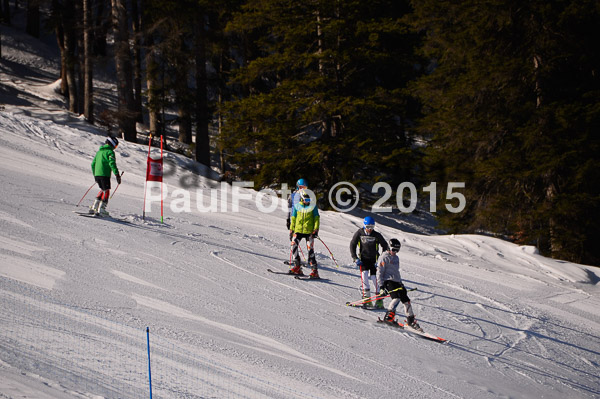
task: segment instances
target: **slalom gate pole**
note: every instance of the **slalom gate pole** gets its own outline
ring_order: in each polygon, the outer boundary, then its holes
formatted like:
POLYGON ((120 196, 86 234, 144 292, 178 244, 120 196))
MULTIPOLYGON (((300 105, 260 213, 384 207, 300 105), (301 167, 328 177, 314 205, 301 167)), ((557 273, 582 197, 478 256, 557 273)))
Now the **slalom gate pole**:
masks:
POLYGON ((147 338, 148 360, 148 369, 149 385, 150 395, 150 399, 152 399, 152 391, 151 372, 150 352, 149 333, 149 327, 146 328, 147 338))
MULTIPOLYGON (((120 183, 119 183, 113 192, 113 193, 110 198, 111 199, 112 199, 120 185, 120 183)), ((120 176, 122 177, 124 173, 124 172, 125 171, 121 172, 120 176)))
MULTIPOLYGON (((386 298, 390 296, 389 293, 405 289, 401 287, 394 290, 388 292, 388 295, 382 296, 376 295, 368 298, 353 302, 348 303, 347 306, 357 305, 361 304, 368 303, 381 299, 386 298)), ((415 291, 418 289, 416 288, 412 288, 407 290, 407 292, 415 291)))
POLYGON ((331 257, 335 264, 338 269, 339 267, 339 266, 332 253, 329 249, 328 247, 318 235, 316 237, 326 248, 330 254, 331 257))
POLYGON ((83 197, 80 200, 76 206, 78 207, 86 196, 96 183, 97 182, 94 182, 85 193, 83 197))
MULTIPOLYGON (((164 223, 163 214, 163 183, 162 179, 164 179, 161 177, 161 219, 161 223, 164 223)), ((163 162, 163 136, 161 133, 161 162, 163 162)))
MULTIPOLYGON (((148 176, 146 174, 145 182, 144 193, 143 212, 143 220, 145 220, 145 204, 147 188, 147 181, 148 176)), ((152 134, 150 134, 149 137, 149 147, 147 157, 147 159, 150 155, 152 140, 152 134)), ((148 170, 147 173, 148 175, 148 170)))
MULTIPOLYGON (((361 278, 361 295, 365 296, 364 295, 364 280, 362 270, 363 269, 359 267, 359 270, 361 278)), ((365 299, 364 297, 363 299, 365 299)))

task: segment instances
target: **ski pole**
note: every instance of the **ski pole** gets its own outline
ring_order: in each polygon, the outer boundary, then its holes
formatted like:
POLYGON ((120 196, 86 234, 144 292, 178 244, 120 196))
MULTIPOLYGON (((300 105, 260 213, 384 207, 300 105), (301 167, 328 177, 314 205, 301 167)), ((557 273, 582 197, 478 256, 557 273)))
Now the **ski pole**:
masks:
MULTIPOLYGON (((388 295, 382 296, 376 296, 375 298, 368 300, 366 300, 362 303, 369 303, 375 301, 379 299, 381 299, 385 298, 390 297, 389 293, 388 295)), ((414 291, 418 289, 416 288, 411 288, 413 289, 408 289, 407 292, 414 291)), ((395 291, 394 289, 393 291, 395 291)))
MULTIPOLYGON (((375 300, 380 299, 380 295, 378 294, 376 294, 376 295, 353 302, 350 302, 346 305, 354 305, 371 302, 371 300, 375 300)), ((390 291, 390 293, 396 291, 404 289, 401 287, 394 290, 390 291)))
POLYGON ((85 193, 83 197, 81 199, 76 206, 78 207, 81 203, 85 197, 89 192, 91 189, 96 183, 97 182, 94 182, 85 193))
POLYGON ((327 246, 323 241, 318 235, 315 235, 315 237, 321 241, 321 242, 326 248, 330 254, 331 257, 335 264, 338 269, 339 267, 339 266, 332 253, 327 246))
MULTIPOLYGON (((113 193, 110 198, 112 199, 112 198, 115 194, 117 190, 120 185, 120 182, 115 189, 113 193)), ((124 172, 125 171, 121 172, 120 176, 122 177, 124 173, 124 172)))
MULTIPOLYGON (((381 299, 389 297, 391 292, 393 292, 405 289, 406 288, 401 287, 388 292, 388 295, 383 296, 375 295, 371 297, 363 299, 358 301, 352 302, 347 303, 347 307, 348 306, 363 304, 368 303, 381 299)), ((418 289, 416 288, 412 288, 407 290, 407 292, 414 291, 418 289)))

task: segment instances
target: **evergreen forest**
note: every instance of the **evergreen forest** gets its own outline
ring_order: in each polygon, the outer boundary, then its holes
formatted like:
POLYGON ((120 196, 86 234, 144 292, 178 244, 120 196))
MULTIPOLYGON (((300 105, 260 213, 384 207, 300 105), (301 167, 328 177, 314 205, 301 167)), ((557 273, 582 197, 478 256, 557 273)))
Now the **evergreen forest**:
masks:
MULTIPOLYGON (((136 122, 146 122, 150 132, 189 145, 195 161, 217 168, 227 179, 255 181, 255 188, 291 186, 302 176, 322 199, 336 182, 349 181, 361 189, 361 206, 367 208, 382 195, 372 187, 382 181, 394 188, 393 203, 400 183, 409 182, 416 186, 421 209, 429 210, 432 182, 436 188, 436 216, 445 232, 492 234, 522 245, 536 245, 545 256, 600 266, 600 150, 600 55, 596 43, 600 37, 600 3, 596 0, 484 0, 480 1, 410 0, 1 0, 0 9, 1 23, 7 27, 18 10, 26 12, 26 31, 34 37, 53 35, 60 50, 61 90, 71 112, 82 114, 92 124, 113 124, 125 140, 137 142, 136 122), (114 110, 101 109, 94 93, 96 66, 112 63, 118 104, 114 110), (454 213, 442 204, 457 204, 448 187, 454 182, 465 183, 459 190, 466 200, 464 210, 454 213)), ((408 190, 402 190, 400 197, 410 197, 408 190)))

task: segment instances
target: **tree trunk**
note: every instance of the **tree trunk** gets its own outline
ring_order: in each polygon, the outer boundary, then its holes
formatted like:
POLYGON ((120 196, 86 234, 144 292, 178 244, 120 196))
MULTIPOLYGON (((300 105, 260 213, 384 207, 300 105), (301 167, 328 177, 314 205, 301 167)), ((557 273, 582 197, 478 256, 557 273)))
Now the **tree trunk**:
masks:
POLYGON ((80 21, 84 20, 83 11, 83 5, 82 0, 75 0, 75 19, 77 22, 74 27, 74 29, 76 40, 76 54, 78 67, 76 71, 78 93, 77 94, 78 102, 77 109, 80 114, 84 112, 85 94, 85 68, 84 45, 84 38, 83 25, 80 21))
POLYGON ((10 9, 9 0, 3 0, 3 21, 6 25, 10 26, 11 24, 11 14, 10 9))
POLYGON ((188 83, 188 76, 190 67, 189 56, 189 52, 185 44, 185 40, 182 35, 179 39, 179 47, 176 51, 175 59, 177 60, 175 68, 175 84, 176 102, 178 110, 178 118, 179 140, 181 143, 192 144, 191 101, 192 103, 191 92, 188 83))
POLYGON ((78 113, 78 101, 77 94, 78 92, 76 83, 75 72, 76 57, 75 54, 75 45, 76 41, 74 29, 75 22, 74 19, 74 5, 72 0, 69 0, 64 3, 62 24, 63 24, 64 41, 63 41, 65 52, 65 70, 69 103, 68 107, 70 112, 78 113))
POLYGON ((90 123, 94 124, 94 110, 93 87, 92 38, 92 17, 91 4, 92 0, 83 0, 83 20, 84 26, 83 30, 84 44, 84 118, 90 123))
MULTIPOLYGON (((218 79, 218 96, 217 100, 218 102, 217 107, 218 111, 217 120, 217 134, 219 138, 222 137, 223 122, 223 118, 222 114, 221 109, 224 99, 224 88, 222 82, 225 82, 224 75, 224 57, 225 59, 224 51, 222 50, 219 57, 218 79)), ((222 175, 226 172, 226 164, 225 155, 222 144, 218 139, 219 164, 222 175)))
POLYGON ((39 39, 40 35, 40 19, 39 0, 28 0, 27 4, 26 17, 26 32, 30 35, 39 39))
POLYGON ((210 167, 210 150, 209 127, 209 117, 207 97, 207 87, 208 83, 206 69, 206 34, 204 20, 204 15, 198 11, 197 20, 195 26, 195 41, 196 85, 196 137, 195 160, 209 167, 210 167))
POLYGON ((126 4, 126 0, 112 0, 112 11, 113 29, 115 41, 115 58, 117 81, 118 107, 117 118, 119 130, 126 141, 137 142, 135 121, 136 117, 133 98, 132 77, 132 67, 129 40, 129 28, 126 4))
POLYGON ((186 144, 191 144, 192 140, 191 141, 192 133, 192 127, 191 116, 189 111, 189 107, 184 105, 179 107, 178 112, 178 116, 179 142, 186 144))
POLYGON ((134 79, 133 83, 134 93, 134 108, 137 114, 137 122, 143 123, 142 92, 142 87, 141 80, 142 82, 141 61, 141 36, 140 28, 141 24, 138 5, 138 0, 132 0, 132 27, 134 39, 133 42, 133 71, 134 79))
POLYGON ((146 55, 146 62, 147 68, 146 72, 149 122, 149 129, 151 134, 155 135, 162 132, 160 127, 159 102, 160 104, 158 93, 159 89, 158 78, 158 64, 155 58, 155 50, 153 46, 153 40, 152 36, 147 36, 146 45, 148 49, 146 55))
POLYGON ((93 45, 93 55, 106 56, 107 54, 107 35, 111 20, 109 10, 109 0, 95 0, 96 16, 93 23, 94 24, 93 45))
POLYGON ((55 22, 54 28, 58 46, 60 51, 61 70, 60 75, 61 80, 60 91, 60 95, 66 96, 68 91, 66 75, 67 56, 64 44, 64 32, 62 18, 63 18, 63 14, 61 6, 57 0, 53 0, 51 5, 52 9, 51 14, 52 18, 55 22))
MULTIPOLYGON (((154 38, 147 15, 140 14, 141 18, 142 31, 144 32, 144 39, 146 70, 147 100, 148 117, 150 134, 156 136, 159 132, 159 121, 158 80, 158 66, 155 57, 154 38)), ((145 9, 145 0, 141 0, 141 10, 145 9)))

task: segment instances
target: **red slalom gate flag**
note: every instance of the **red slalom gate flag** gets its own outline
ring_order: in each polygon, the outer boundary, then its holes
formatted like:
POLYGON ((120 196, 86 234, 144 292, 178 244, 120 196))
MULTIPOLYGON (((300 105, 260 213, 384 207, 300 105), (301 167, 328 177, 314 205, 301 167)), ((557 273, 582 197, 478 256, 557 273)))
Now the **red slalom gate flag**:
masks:
POLYGON ((161 223, 163 223, 163 184, 162 186, 163 178, 163 137, 161 134, 161 150, 159 159, 155 159, 150 156, 152 140, 152 136, 150 134, 149 141, 149 148, 147 158, 147 165, 146 182, 144 194, 144 202, 143 219, 145 220, 145 208, 147 189, 147 185, 148 181, 156 182, 160 182, 161 192, 161 223))
POLYGON ((147 172, 146 181, 156 181, 162 183, 163 173, 163 158, 158 159, 154 159, 148 156, 147 161, 147 172))

